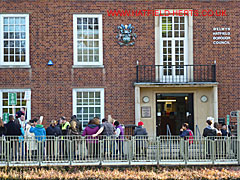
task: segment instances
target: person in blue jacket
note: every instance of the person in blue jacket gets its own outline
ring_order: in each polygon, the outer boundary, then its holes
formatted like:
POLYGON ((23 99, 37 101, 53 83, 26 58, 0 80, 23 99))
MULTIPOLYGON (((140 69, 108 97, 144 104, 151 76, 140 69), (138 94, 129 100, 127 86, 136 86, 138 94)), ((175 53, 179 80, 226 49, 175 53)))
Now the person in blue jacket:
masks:
POLYGON ((29 131, 30 133, 34 133, 35 137, 37 141, 37 143, 39 154, 41 154, 43 157, 44 153, 45 143, 44 141, 46 140, 46 131, 44 127, 39 122, 39 121, 38 119, 37 125, 35 127, 31 127, 29 131))
POLYGON ((193 136, 193 132, 189 129, 189 127, 188 123, 184 123, 182 126, 181 130, 180 128, 180 137, 182 137, 193 136))
POLYGON ((44 141, 46 138, 46 131, 44 127, 42 126, 44 125, 39 124, 39 121, 38 123, 35 127, 31 127, 29 131, 30 133, 34 133, 35 135, 36 140, 39 141, 44 141))

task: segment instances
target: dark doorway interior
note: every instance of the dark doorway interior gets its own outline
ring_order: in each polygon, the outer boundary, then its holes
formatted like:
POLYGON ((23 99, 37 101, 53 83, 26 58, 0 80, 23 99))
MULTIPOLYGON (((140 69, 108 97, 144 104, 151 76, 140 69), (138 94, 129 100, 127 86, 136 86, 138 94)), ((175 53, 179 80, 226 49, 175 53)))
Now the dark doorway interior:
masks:
POLYGON ((169 94, 163 93, 165 94, 156 94, 156 128, 157 136, 162 135, 167 135, 167 124, 169 127, 172 135, 179 135, 181 126, 185 122, 189 124, 190 129, 194 131, 194 127, 193 108, 193 95, 192 93, 184 94, 183 93, 179 94, 171 93, 173 94, 167 93, 169 94))

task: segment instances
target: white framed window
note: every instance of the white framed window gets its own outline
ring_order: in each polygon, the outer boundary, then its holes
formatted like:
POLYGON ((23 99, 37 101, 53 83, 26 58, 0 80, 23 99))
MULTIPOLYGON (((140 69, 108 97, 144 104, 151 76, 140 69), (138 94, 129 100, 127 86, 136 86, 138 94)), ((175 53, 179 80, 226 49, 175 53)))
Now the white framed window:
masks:
POLYGON ((31 97, 29 101, 25 100, 25 92, 28 91, 32 91, 29 89, 0 89, 0 117, 3 117, 4 112, 5 113, 9 113, 9 115, 14 115, 15 117, 16 112, 18 112, 19 111, 21 107, 25 107, 25 108, 27 111, 27 120, 30 120, 31 118, 31 97), (13 105, 9 105, 9 93, 16 93, 17 95, 17 105, 11 106, 13 105))
POLYGON ((1 14, 0 17, 0 49, 1 53, 0 58, 0 65, 29 65, 29 15, 27 14, 1 14))
POLYGON ((77 115, 77 119, 79 120, 82 125, 82 128, 85 128, 90 120, 94 118, 95 117, 99 117, 100 119, 104 118, 104 89, 102 88, 94 88, 88 89, 82 88, 84 89, 73 89, 73 114, 76 115, 77 115))
POLYGON ((88 14, 81 15, 75 14, 77 15, 73 15, 73 41, 74 47, 73 51, 74 55, 74 65, 94 65, 103 65, 103 61, 102 32, 102 15, 86 15, 88 14))
POLYGON ((188 21, 187 16, 176 16, 162 17, 164 16, 160 17, 160 64, 163 65, 162 74, 164 76, 174 76, 172 77, 180 76, 184 76, 186 73, 186 69, 184 65, 188 65, 188 21))

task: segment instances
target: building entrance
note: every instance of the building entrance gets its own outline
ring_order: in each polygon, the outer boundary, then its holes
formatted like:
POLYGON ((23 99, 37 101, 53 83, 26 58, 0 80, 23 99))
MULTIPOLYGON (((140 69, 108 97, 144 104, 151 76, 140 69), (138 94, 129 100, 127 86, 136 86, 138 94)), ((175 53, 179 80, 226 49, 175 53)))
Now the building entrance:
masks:
POLYGON ((183 93, 179 94, 171 93, 173 94, 166 93, 162 94, 157 92, 156 97, 156 128, 157 136, 162 135, 167 135, 168 127, 172 135, 179 135, 181 127, 183 123, 188 123, 191 130, 194 131, 194 126, 193 105, 193 95, 192 93, 184 94, 183 93))

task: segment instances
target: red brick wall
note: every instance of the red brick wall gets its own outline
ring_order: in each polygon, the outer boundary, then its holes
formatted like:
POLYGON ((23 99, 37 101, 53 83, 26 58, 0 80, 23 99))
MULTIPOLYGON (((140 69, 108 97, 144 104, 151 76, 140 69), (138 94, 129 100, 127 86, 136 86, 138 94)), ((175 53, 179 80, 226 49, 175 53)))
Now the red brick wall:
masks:
POLYGON ((31 88, 32 92, 32 117, 43 115, 46 121, 58 118, 63 115, 69 118, 72 113, 72 88, 93 87, 105 87, 105 115, 111 114, 115 118, 127 124, 134 123, 134 83, 136 79, 136 72, 135 68, 137 59, 142 64, 154 64, 155 60, 155 47, 154 16, 144 17, 107 17, 107 9, 129 9, 133 10, 150 9, 192 9, 200 11, 204 9, 223 9, 227 11, 227 16, 222 17, 202 17, 198 16, 193 18, 194 30, 194 38, 193 42, 194 48, 194 64, 212 64, 216 59, 217 63, 217 80, 219 84, 219 117, 223 117, 232 110, 240 109, 240 105, 239 94, 240 90, 239 59, 239 19, 240 1, 206 1, 161 1, 113 1, 87 1, 73 0, 65 1, 61 0, 55 1, 34 1, 32 0, 27 1, 0 0, 0 13, 30 13, 30 59, 31 69, 0 69, 0 88, 31 88), (83 13, 92 13, 103 14, 103 51, 104 69, 72 69, 73 61, 73 14, 80 14, 83 13), (135 27, 137 36, 136 44, 132 47, 121 47, 116 43, 117 26, 121 24, 128 24, 130 23, 135 27), (212 45, 212 27, 231 27, 231 45, 212 45), (53 61, 54 65, 50 67, 46 65, 50 58, 53 61))

